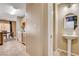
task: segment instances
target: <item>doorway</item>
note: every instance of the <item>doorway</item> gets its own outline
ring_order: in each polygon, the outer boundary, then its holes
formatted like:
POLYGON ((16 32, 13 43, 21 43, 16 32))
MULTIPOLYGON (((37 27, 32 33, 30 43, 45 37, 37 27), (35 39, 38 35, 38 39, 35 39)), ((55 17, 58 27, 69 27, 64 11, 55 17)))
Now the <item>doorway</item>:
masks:
POLYGON ((4 33, 3 34, 3 41, 6 42, 10 40, 12 36, 13 37, 17 35, 15 35, 16 33, 16 22, 14 21, 10 21, 0 20, 0 32, 4 33))

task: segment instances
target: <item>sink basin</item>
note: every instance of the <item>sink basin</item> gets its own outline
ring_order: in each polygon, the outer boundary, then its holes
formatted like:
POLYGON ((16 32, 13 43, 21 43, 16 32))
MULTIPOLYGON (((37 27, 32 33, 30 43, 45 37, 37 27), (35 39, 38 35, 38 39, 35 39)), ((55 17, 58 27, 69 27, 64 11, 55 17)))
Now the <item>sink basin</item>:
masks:
POLYGON ((63 36, 64 38, 69 40, 76 39, 78 36, 74 34, 73 35, 69 35, 65 34, 63 36))

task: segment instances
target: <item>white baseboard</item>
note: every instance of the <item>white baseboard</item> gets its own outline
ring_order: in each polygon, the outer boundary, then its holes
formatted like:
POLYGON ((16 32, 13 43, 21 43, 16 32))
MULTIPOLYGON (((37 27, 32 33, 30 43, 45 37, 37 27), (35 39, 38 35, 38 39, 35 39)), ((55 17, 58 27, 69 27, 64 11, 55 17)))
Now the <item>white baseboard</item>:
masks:
MULTIPOLYGON (((57 48, 55 52, 55 55, 59 56, 60 55, 58 51, 62 52, 67 53, 67 51, 59 48, 57 48)), ((74 56, 79 56, 79 55, 75 53, 70 53, 74 56)))

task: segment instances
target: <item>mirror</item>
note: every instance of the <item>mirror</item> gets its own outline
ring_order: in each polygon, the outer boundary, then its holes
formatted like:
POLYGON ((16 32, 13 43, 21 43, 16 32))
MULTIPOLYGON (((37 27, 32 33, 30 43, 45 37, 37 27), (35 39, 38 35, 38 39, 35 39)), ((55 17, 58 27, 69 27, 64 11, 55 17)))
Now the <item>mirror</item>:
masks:
POLYGON ((72 34, 73 32, 77 27, 77 16, 75 14, 71 13, 67 14, 64 18, 64 32, 68 34, 72 34))
MULTIPOLYGON (((66 22, 73 22, 74 26, 74 31, 77 27, 77 15, 73 14, 74 13, 70 13, 66 15, 64 20, 64 24, 66 22)), ((68 25, 71 26, 73 25, 68 25)))

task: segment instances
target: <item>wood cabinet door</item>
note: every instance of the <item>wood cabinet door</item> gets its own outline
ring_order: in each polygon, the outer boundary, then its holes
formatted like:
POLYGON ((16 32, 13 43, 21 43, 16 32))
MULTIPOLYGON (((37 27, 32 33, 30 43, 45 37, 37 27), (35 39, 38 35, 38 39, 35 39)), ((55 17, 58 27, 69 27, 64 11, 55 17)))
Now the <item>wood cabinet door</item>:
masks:
POLYGON ((3 35, 1 31, 0 33, 0 45, 4 44, 3 43, 3 35))

